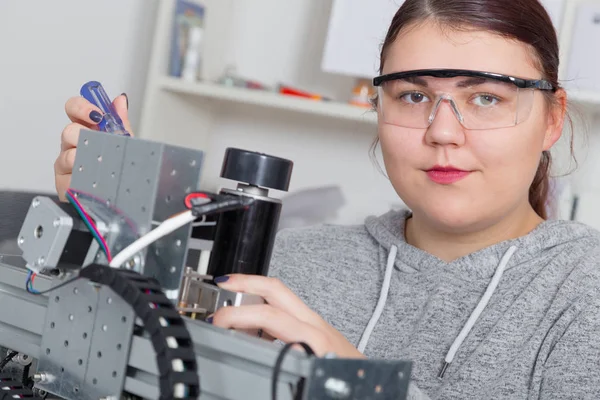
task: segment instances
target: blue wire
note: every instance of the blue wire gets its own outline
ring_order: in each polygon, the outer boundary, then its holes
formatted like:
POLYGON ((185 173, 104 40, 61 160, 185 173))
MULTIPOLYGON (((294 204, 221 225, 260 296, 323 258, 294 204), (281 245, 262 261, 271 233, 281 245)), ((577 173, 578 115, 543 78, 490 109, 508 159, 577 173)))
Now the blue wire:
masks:
POLYGON ((90 232, 94 238, 98 243, 102 249, 105 255, 108 255, 108 249, 104 245, 102 241, 96 228, 91 225, 87 219, 85 215, 81 209, 74 200, 71 194, 67 190, 66 196, 69 201, 73 206, 90 232))
POLYGON ((26 289, 29 293, 36 294, 40 294, 40 292, 34 289, 32 285, 31 279, 33 275, 33 271, 29 270, 26 281, 26 289))

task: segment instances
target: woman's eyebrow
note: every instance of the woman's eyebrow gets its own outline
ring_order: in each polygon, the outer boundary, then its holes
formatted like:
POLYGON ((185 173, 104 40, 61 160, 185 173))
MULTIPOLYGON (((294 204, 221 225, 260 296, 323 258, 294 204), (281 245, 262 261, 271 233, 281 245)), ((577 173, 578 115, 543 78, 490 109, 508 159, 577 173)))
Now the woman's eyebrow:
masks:
MULTIPOLYGON (((469 77, 460 81, 456 82, 456 87, 460 88, 464 88, 476 86, 488 83, 500 84, 501 85, 507 83, 492 79, 481 77, 469 77)), ((422 77, 416 76, 402 78, 402 80, 420 86, 424 87, 428 87, 428 81, 422 77)))
POLYGON ((422 78, 417 76, 412 76, 414 77, 407 77, 402 79, 410 83, 411 83, 424 87, 428 87, 428 84, 426 80, 422 78))
POLYGON ((473 77, 457 82, 456 85, 458 87, 463 88, 475 86, 487 83, 503 83, 503 82, 492 80, 494 79, 489 79, 481 77, 473 77))

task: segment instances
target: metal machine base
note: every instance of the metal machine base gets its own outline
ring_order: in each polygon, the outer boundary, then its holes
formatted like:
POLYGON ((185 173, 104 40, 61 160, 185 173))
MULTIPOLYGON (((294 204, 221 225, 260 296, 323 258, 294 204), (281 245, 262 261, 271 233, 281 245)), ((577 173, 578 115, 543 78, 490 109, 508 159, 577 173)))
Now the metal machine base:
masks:
MULTIPOLYGON (((201 378, 201 399, 270 399, 273 369, 280 350, 278 345, 238 332, 224 330, 200 321, 186 319, 186 324, 193 341, 201 378)), ((410 362, 394 362, 393 368, 384 369, 395 373, 393 383, 390 387, 390 376, 371 373, 381 362, 359 365, 353 370, 352 364, 346 364, 345 370, 340 376, 339 364, 330 364, 332 369, 327 369, 327 360, 307 356, 300 352, 293 351, 283 360, 278 382, 278 400, 294 399, 294 393, 300 380, 306 380, 304 398, 335 399, 355 399, 353 392, 365 394, 367 380, 361 377, 368 377, 368 387, 372 389, 372 399, 403 399, 406 392, 410 375, 410 362), (321 393, 316 397, 307 397, 309 389, 313 393, 321 393), (357 378, 346 381, 351 376, 357 378)), ((47 296, 35 296, 27 293, 24 288, 26 269, 0 263, 0 344, 38 359, 43 358, 45 351, 43 345, 48 339, 43 336, 49 305, 56 295, 52 293, 47 296)), ((159 397, 158 382, 158 370, 151 341, 134 329, 125 370, 116 372, 124 374, 123 391, 142 398, 155 399, 159 397)), ((50 288, 50 280, 40 275, 36 280, 36 288, 43 291, 50 288)), ((114 368, 107 364, 96 368, 106 376, 111 376, 114 368)), ((71 335, 67 329, 61 331, 62 335, 71 335)), ((118 316, 123 310, 115 310, 118 316)), ((78 398, 74 395, 67 398, 78 398)))

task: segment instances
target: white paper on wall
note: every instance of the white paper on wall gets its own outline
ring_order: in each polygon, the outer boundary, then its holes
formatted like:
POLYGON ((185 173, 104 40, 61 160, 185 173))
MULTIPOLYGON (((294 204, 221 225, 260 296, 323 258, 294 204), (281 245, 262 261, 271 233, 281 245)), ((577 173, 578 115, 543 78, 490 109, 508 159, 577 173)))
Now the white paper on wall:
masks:
MULTIPOLYGON (((332 8, 322 62, 322 69, 327 72, 352 76, 370 78, 378 74, 380 49, 392 19, 404 0, 334 0, 332 8)), ((565 0, 542 0, 557 29, 561 26, 565 0)))
POLYGON ((370 78, 378 74, 380 49, 392 19, 398 9, 404 0, 334 0, 332 9, 322 62, 322 69, 327 72, 352 76, 370 78))

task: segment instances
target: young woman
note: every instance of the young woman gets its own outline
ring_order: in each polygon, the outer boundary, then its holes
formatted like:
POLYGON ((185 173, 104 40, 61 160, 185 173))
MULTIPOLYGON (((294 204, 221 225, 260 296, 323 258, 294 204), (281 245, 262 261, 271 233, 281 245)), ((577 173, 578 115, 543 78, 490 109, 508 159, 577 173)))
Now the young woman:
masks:
MULTIPOLYGON (((331 351, 342 357, 369 357, 413 360, 412 394, 439 399, 600 398, 600 303, 599 234, 579 223, 546 220, 550 150, 561 135, 566 114, 566 94, 557 81, 559 58, 557 38, 550 18, 538 0, 406 0, 394 17, 381 51, 381 76, 374 80, 377 87, 378 136, 388 177, 408 210, 370 218, 363 225, 347 227, 329 226, 280 232, 273 257, 270 278, 237 275, 218 278, 223 288, 262 295, 269 304, 222 309, 214 315, 213 324, 226 328, 259 329, 285 342, 306 341, 320 356, 331 351)), ((67 185, 79 125, 69 125, 63 136, 63 152, 56 163, 57 187, 61 193, 67 185)), ((92 106, 80 99, 71 99, 66 107, 71 120, 93 125, 92 106)))

